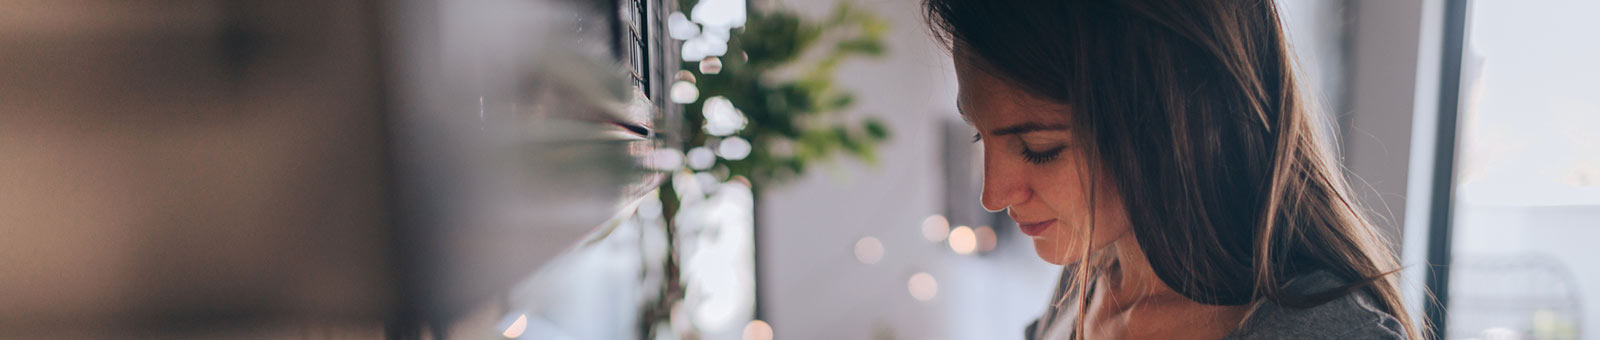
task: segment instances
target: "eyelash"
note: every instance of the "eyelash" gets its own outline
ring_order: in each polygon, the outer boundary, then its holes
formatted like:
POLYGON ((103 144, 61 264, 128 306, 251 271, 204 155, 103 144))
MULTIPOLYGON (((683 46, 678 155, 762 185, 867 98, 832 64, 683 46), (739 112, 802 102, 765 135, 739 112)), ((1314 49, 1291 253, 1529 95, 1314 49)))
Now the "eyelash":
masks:
POLYGON ((1037 152, 1029 150, 1025 147, 1021 153, 1025 161, 1034 164, 1043 164, 1051 162, 1057 158, 1065 147, 1066 146, 1062 146, 1041 152, 1037 152))
MULTIPOLYGON (((1065 146, 1061 146, 1041 152, 1037 152, 1030 150, 1024 145, 1021 155, 1024 159, 1026 161, 1033 164, 1043 164, 1048 163, 1056 159, 1065 148, 1065 146)), ((972 142, 975 143, 981 141, 981 134, 974 134, 972 142)))

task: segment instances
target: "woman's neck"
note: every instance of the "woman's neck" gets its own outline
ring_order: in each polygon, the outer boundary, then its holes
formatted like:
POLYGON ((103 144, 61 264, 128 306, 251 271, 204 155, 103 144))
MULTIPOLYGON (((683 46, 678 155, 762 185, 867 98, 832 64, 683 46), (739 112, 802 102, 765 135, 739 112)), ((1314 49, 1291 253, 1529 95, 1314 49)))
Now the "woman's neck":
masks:
POLYGON ((1085 320, 1089 338, 1149 339, 1219 339, 1233 330, 1244 317, 1247 309, 1243 306, 1224 306, 1206 305, 1190 300, 1168 286, 1157 276, 1132 235, 1118 239, 1103 255, 1112 257, 1095 283, 1096 287, 1085 320))
POLYGON ((1130 233, 1122 237, 1113 243, 1113 249, 1109 249, 1109 255, 1115 257, 1105 272, 1103 287, 1108 296, 1117 301, 1134 302, 1143 301, 1153 298, 1163 299, 1176 297, 1181 298, 1180 294, 1165 284, 1156 274, 1138 243, 1130 233))

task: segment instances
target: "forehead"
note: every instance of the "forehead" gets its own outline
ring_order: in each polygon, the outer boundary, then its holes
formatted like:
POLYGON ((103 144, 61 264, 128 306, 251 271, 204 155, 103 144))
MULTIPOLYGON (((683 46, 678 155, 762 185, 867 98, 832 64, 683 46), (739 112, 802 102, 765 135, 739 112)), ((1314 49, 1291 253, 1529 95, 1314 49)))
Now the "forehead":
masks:
POLYGON ((964 119, 976 126, 991 126, 1006 125, 1024 122, 1047 123, 1065 123, 1069 121, 1067 105, 1035 96, 1023 89, 993 75, 983 68, 965 60, 961 54, 957 53, 955 61, 958 83, 957 105, 964 119))

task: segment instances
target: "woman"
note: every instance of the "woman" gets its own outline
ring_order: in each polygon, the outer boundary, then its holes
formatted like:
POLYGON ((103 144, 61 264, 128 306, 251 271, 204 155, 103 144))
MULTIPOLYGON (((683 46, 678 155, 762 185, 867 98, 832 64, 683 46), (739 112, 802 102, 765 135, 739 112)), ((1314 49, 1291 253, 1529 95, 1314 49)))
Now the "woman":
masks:
POLYGON ((1397 291, 1396 259, 1354 203, 1298 84, 1273 0, 925 0, 930 27, 952 52, 960 85, 958 105, 983 142, 985 175, 982 203, 987 210, 1005 210, 1034 241, 1039 257, 1065 266, 1060 289, 1045 316, 1029 327, 1029 338, 1068 339, 1422 339, 1411 323, 1397 291))

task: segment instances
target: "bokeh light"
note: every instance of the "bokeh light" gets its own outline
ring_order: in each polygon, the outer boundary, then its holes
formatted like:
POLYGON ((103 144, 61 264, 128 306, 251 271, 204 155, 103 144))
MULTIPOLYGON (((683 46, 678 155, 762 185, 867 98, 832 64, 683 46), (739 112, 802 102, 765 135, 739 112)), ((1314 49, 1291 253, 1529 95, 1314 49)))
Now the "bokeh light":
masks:
POLYGON ((747 157, 754 147, 746 140, 738 136, 734 136, 722 140, 717 146, 717 155, 725 159, 737 161, 747 157))
POLYGON ((688 152, 686 161, 688 166, 692 169, 697 170, 705 170, 710 168, 714 165, 716 156, 714 152, 707 148, 703 147, 695 147, 688 152))
POLYGON ((703 59, 699 64, 699 68, 702 74, 712 75, 719 74, 722 68, 722 64, 720 58, 716 56, 721 53, 725 53, 725 47, 722 52, 712 49, 708 49, 707 53, 711 55, 703 59))
POLYGON ((938 284, 934 277, 930 274, 924 272, 920 272, 911 276, 908 282, 908 290, 911 296, 919 301, 929 301, 936 297, 938 290, 938 284))
POLYGON ((704 128, 707 133, 716 136, 728 136, 738 132, 744 128, 749 121, 734 106, 730 100, 721 96, 715 96, 706 99, 703 104, 702 113, 705 119, 704 128))
POLYGON ((692 7, 690 12, 692 21, 708 26, 730 28, 743 27, 747 19, 745 0, 702 0, 692 7))
POLYGON ((522 336, 526 330, 528 321, 526 314, 520 314, 501 334, 506 338, 514 339, 522 336))
POLYGON ((974 230, 977 242, 978 251, 986 253, 995 250, 998 242, 997 235, 994 229, 988 226, 981 226, 974 230))
POLYGON ((943 242, 948 235, 950 226, 948 220, 943 216, 938 214, 927 217, 922 223, 922 233, 925 239, 932 242, 943 242))
POLYGON ((948 240, 949 247, 957 253, 964 255, 971 254, 976 250, 977 246, 976 234, 969 226, 959 226, 951 230, 948 240))
POLYGON ((674 39, 679 40, 688 40, 700 35, 700 29, 698 25, 690 21, 686 15, 681 12, 674 12, 669 15, 667 24, 669 36, 674 39))
POLYGON ((675 82, 670 89, 670 98, 674 103, 683 104, 687 104, 692 103, 697 100, 699 95, 698 89, 692 82, 680 80, 675 82))
POLYGON ((772 327, 766 322, 762 320, 752 320, 744 327, 742 340, 770 340, 773 338, 774 334, 772 327))
POLYGON ((881 260, 885 252, 882 242, 874 237, 869 236, 859 239, 856 243, 854 249, 854 254, 857 260, 865 264, 875 264, 881 260))
POLYGON ((690 61, 698 61, 708 56, 709 43, 706 39, 694 38, 686 41, 680 48, 680 56, 683 60, 690 61))

